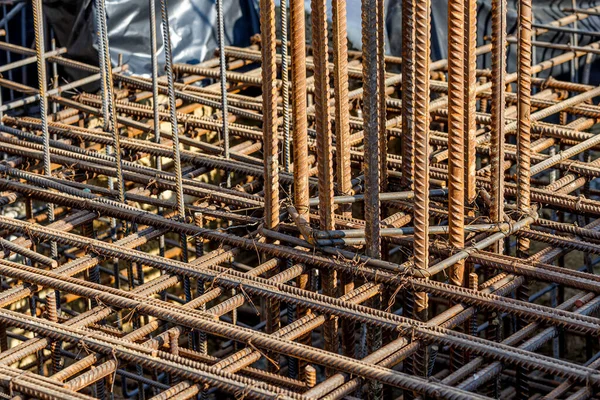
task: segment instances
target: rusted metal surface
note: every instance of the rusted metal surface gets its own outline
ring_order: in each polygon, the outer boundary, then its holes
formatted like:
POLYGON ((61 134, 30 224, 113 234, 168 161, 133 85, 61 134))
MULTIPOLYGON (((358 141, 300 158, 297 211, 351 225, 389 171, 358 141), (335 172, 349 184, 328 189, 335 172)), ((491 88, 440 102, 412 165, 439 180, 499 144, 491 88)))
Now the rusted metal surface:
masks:
MULTIPOLYGON (((465 29, 465 20, 466 14, 463 0, 450 0, 448 4, 448 19, 449 33, 448 50, 449 54, 448 67, 448 183, 449 190, 448 197, 448 217, 449 233, 448 240, 451 247, 464 248, 465 200, 465 132, 465 104, 464 96, 465 86, 465 65, 466 61, 462 50, 465 46, 465 36, 461 34, 465 29)), ((456 285, 463 286, 464 276, 464 261, 460 261, 449 269, 449 280, 456 285)))
MULTIPOLYGON (((1 77, 0 86, 13 91, 0 106, 0 233, 0 396, 11 398, 155 398, 255 398, 259 399, 424 398, 465 399, 499 397, 593 398, 600 390, 598 354, 600 279, 592 272, 600 254, 600 194, 595 183, 600 174, 599 87, 551 76, 559 65, 581 74, 580 60, 587 62, 600 50, 596 35, 583 35, 575 23, 598 17, 599 8, 578 9, 542 26, 533 24, 534 1, 521 1, 516 11, 504 0, 492 0, 491 31, 479 38, 476 0, 448 1, 448 60, 430 60, 430 1, 403 1, 402 58, 384 54, 384 1, 362 0, 363 49, 348 50, 345 2, 333 2, 330 24, 325 0, 312 0, 310 17, 305 16, 304 1, 291 0, 279 15, 273 1, 260 1, 261 32, 246 49, 221 45, 215 56, 199 65, 172 64, 166 1, 161 1, 161 25, 167 61, 165 77, 159 77, 156 31, 151 29, 153 75, 149 78, 125 75, 126 66, 110 66, 104 2, 99 0, 99 67, 68 59, 64 49, 45 50, 42 1, 34 1, 36 50, 0 41, 0 49, 24 57, 2 67, 5 71, 38 61, 37 87, 1 77), (91 76, 70 83, 65 75, 46 81, 46 67, 57 64, 87 71, 91 76), (580 36, 569 46, 548 42, 557 31, 580 36), (519 16, 515 38, 507 31, 505 14, 513 11, 519 16), (89 82, 98 82, 101 96, 79 89, 89 82), (307 44, 305 18, 311 18, 311 41, 307 44), (277 18, 281 18, 283 44, 276 36, 277 18)), ((218 32, 222 32, 222 2, 217 2, 218 32)), ((156 14, 152 0, 148 10, 153 28, 156 14)))

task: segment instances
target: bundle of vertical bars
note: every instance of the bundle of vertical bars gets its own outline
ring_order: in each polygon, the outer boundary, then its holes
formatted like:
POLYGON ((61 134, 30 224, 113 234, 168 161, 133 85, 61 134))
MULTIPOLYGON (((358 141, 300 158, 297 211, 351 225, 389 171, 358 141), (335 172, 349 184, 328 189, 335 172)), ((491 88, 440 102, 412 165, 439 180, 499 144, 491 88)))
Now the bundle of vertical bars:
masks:
POLYGON ((367 399, 590 398, 600 395, 600 278, 593 273, 600 254, 600 193, 593 181, 600 176, 599 88, 589 84, 593 60, 600 51, 599 33, 578 31, 577 22, 600 16, 600 7, 564 10, 562 17, 544 25, 532 24, 532 0, 519 0, 517 36, 507 35, 507 0, 492 0, 490 37, 477 37, 477 1, 448 0, 448 59, 430 61, 431 0, 402 0, 402 58, 384 55, 384 0, 362 0, 362 51, 348 50, 345 1, 333 1, 330 27, 326 0, 311 0, 311 42, 307 44, 304 0, 283 1, 279 15, 272 0, 260 0, 260 34, 245 48, 224 46, 223 0, 216 0, 219 42, 217 57, 193 66, 172 63, 166 0, 148 2, 153 74, 150 78, 128 75, 126 65, 111 66, 104 0, 96 0, 99 67, 68 59, 64 47, 47 50, 42 0, 33 0, 35 50, 0 40, 0 51, 9 51, 17 61, 0 66, 1 74, 37 62, 38 88, 0 77, 0 85, 12 95, 0 105, 0 249, 0 398, 17 399, 135 398, 140 399, 367 399), (57 73, 61 67, 80 69, 90 76, 72 82, 57 73), (157 34, 162 34, 167 68, 158 70, 157 34), (574 36, 568 46, 542 40, 558 33, 574 36), (571 79, 561 80, 551 74, 561 65, 571 72, 571 79), (508 49, 516 59, 516 72, 506 69, 508 49), (90 82, 100 88, 98 92, 81 92, 90 82))

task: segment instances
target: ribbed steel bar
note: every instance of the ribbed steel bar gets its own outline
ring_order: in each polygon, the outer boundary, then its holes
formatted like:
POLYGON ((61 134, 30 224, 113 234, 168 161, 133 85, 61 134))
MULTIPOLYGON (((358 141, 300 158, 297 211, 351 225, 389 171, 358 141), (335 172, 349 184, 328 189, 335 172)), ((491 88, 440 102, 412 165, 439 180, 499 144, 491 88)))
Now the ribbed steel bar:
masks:
POLYGON ((338 193, 347 194, 352 190, 352 184, 349 136, 350 136, 348 90, 348 54, 347 29, 346 2, 332 2, 333 48, 334 84, 335 102, 335 127, 336 159, 337 189, 338 193))
MULTIPOLYGON (((317 159, 319 186, 319 218, 320 228, 324 230, 334 229, 334 204, 333 199, 334 182, 332 138, 329 101, 330 97, 328 50, 328 32, 326 6, 325 0, 312 0, 311 5, 311 19, 313 43, 312 47, 315 66, 314 70, 315 92, 315 113, 317 137, 317 159)), ((338 321, 334 319, 325 323, 324 332, 325 350, 337 353, 338 345, 338 321)), ((325 269, 322 272, 322 281, 323 293, 329 296, 335 296, 337 292, 337 271, 325 269)), ((327 370, 327 375, 334 372, 327 370)))
MULTIPOLYGON (((506 0, 492 0, 492 68, 493 74, 492 78, 491 131, 490 149, 491 155, 491 194, 492 203, 490 209, 490 218, 494 221, 503 221, 504 205, 504 148, 505 138, 504 134, 505 126, 505 87, 506 65, 506 0)), ((495 250, 502 252, 503 245, 500 241, 495 250)))
POLYGON ((291 141, 290 134, 291 130, 290 119, 290 97, 289 93, 290 89, 289 78, 289 61, 288 52, 289 48, 288 39, 289 34, 288 13, 288 0, 280 2, 281 40, 281 57, 282 101, 283 105, 282 109, 283 115, 283 125, 282 123, 284 140, 283 149, 283 158, 284 170, 289 173, 291 168, 291 141))
POLYGON ((321 229, 328 230, 333 228, 333 185, 332 142, 330 112, 329 104, 330 92, 328 65, 328 42, 326 4, 324 0, 313 0, 311 4, 311 12, 313 44, 313 54, 315 61, 315 72, 314 76, 315 86, 315 113, 317 137, 317 158, 319 185, 319 212, 321 229))
MULTIPOLYGON (((430 95, 429 91, 430 69, 430 8, 432 3, 428 0, 415 2, 415 51, 414 96, 415 100, 414 115, 414 183, 415 199, 413 209, 415 231, 413 245, 414 267, 419 270, 427 270, 429 265, 429 236, 428 232, 429 224, 429 126, 430 120, 429 109, 430 95)), ((413 304, 412 310, 414 318, 420 321, 427 321, 429 312, 428 295, 414 288, 414 293, 408 294, 414 296, 407 302, 413 304)), ((429 370, 429 353, 426 346, 419 350, 413 359, 413 368, 415 375, 426 376, 429 370)))
POLYGON ((464 76, 465 118, 464 117, 466 138, 465 145, 465 188, 466 202, 471 203, 477 198, 475 173, 477 160, 476 147, 476 138, 477 126, 476 122, 477 102, 475 89, 477 85, 476 69, 477 67, 477 4, 476 0, 465 0, 465 38, 464 42, 465 48, 465 60, 464 64, 465 72, 464 76))
MULTIPOLYGON (((518 6, 519 20, 519 29, 518 36, 519 40, 517 82, 518 99, 517 110, 518 114, 517 129, 517 206, 520 213, 529 213, 531 205, 530 187, 531 183, 531 110, 531 63, 532 45, 531 41, 532 27, 532 5, 530 0, 520 1, 518 6)), ((529 371, 525 368, 517 368, 516 373, 517 384, 516 389, 518 398, 529 398, 530 388, 528 376, 529 371)), ((523 258, 527 257, 530 245, 529 238, 519 235, 517 246, 517 255, 523 258)), ((522 300, 529 300, 529 285, 526 281, 516 292, 517 297, 522 300)), ((518 319, 517 328, 522 328, 527 325, 526 321, 518 319)))
MULTIPOLYGON (((149 0, 149 15, 151 64, 152 94, 153 120, 154 136, 154 142, 159 145, 161 144, 159 111, 160 112, 159 100, 158 81, 159 70, 158 72, 158 52, 156 25, 156 4, 155 0, 149 0)), ((160 156, 156 156, 154 160, 156 169, 160 172, 162 169, 162 159, 160 156)), ((161 235, 159 246, 160 255, 163 255, 165 250, 164 237, 161 235)), ((163 211, 159 208, 158 210, 159 214, 163 211)))
MULTIPOLYGON (((165 65, 169 94, 169 105, 171 132, 171 138, 173 149, 173 154, 172 158, 174 163, 175 175, 177 186, 176 194, 177 210, 181 220, 185 220, 185 208, 182 185, 182 173, 179 138, 179 130, 176 112, 176 107, 174 91, 174 83, 172 59, 171 41, 170 37, 169 20, 167 5, 167 0, 161 0, 160 5, 161 9, 163 42, 165 57, 165 65)), ((186 242, 185 238, 182 238, 182 243, 186 242)))
POLYGON ((265 223, 265 227, 271 229, 276 228, 279 223, 279 178, 277 116, 277 91, 274 83, 276 79, 277 71, 275 60, 276 54, 275 7, 273 2, 261 0, 260 4, 261 16, 260 20, 261 36, 261 52, 263 60, 262 67, 263 95, 263 131, 264 163, 265 223))
MULTIPOLYGON (((49 145, 50 135, 48 129, 47 115, 48 101, 46 92, 47 88, 46 61, 44 57, 45 51, 45 35, 43 9, 43 5, 41 0, 37 0, 32 3, 33 7, 36 51, 40 107, 40 113, 42 124, 42 133, 44 140, 44 159, 43 157, 44 173, 47 176, 52 176, 52 168, 50 158, 49 145)), ((48 202, 47 206, 48 219, 50 223, 54 222, 54 204, 48 202)), ((58 255, 58 251, 55 243, 51 243, 51 257, 56 259, 58 255)))
POLYGON ((386 91, 387 87, 386 80, 386 62, 385 58, 386 46, 386 21, 385 10, 386 6, 384 0, 378 0, 377 7, 377 64, 377 90, 379 103, 377 108, 378 122, 379 152, 379 160, 378 162, 380 171, 379 176, 381 193, 387 191, 388 175, 388 167, 387 163, 388 147, 387 112, 387 95, 386 91))
POLYGON ((120 133, 116 118, 115 102, 113 92, 114 88, 113 79, 112 65, 109 46, 106 9, 105 0, 96 0, 96 9, 98 25, 97 27, 98 31, 100 68, 100 72, 103 82, 101 86, 103 95, 103 99, 106 103, 103 110, 104 124, 105 131, 110 132, 112 136, 115 161, 117 187, 120 202, 125 202, 125 188, 121 172, 122 166, 121 158, 120 133))
POLYGON ((365 236, 367 244, 367 253, 371 258, 381 258, 381 242, 379 221, 381 217, 380 202, 380 172, 379 115, 380 111, 379 94, 378 67, 379 42, 377 36, 377 29, 372 29, 377 25, 378 9, 378 0, 363 0, 361 9, 362 31, 362 49, 363 55, 362 59, 363 83, 364 94, 363 99, 363 119, 365 136, 364 140, 365 154, 364 166, 366 191, 364 204, 365 220, 365 236))
POLYGON ((414 93, 415 43, 415 2, 412 0, 406 0, 402 2, 402 99, 402 149, 401 149, 403 161, 402 168, 402 181, 404 186, 408 188, 412 185, 414 165, 413 159, 414 151, 413 147, 414 137, 414 93))
MULTIPOLYGON (((465 107, 464 95, 465 87, 465 59, 463 51, 465 44, 465 5, 463 0, 449 0, 448 5, 448 51, 449 55, 448 68, 448 96, 449 100, 448 115, 448 185, 449 189, 448 198, 449 217, 448 221, 449 229, 449 245, 458 248, 464 247, 465 199, 465 107)), ((463 286, 465 277, 464 266, 464 261, 460 261, 450 268, 449 273, 450 281, 458 286, 463 286)))
MULTIPOLYGON (((224 15, 224 11, 223 0, 216 0, 217 20, 218 41, 219 49, 219 60, 221 96, 222 128, 223 146, 225 159, 230 159, 230 142, 228 124, 229 126, 228 113, 228 96, 226 74, 227 67, 225 53, 225 38, 224 15)), ((231 183, 231 178, 228 174, 227 181, 229 187, 231 183)))
MULTIPOLYGON (((68 59, 62 51, 41 54, 44 61, 93 74, 77 81, 55 72, 46 98, 60 107, 41 119, 26 107, 44 97, 24 80, 1 78, 0 85, 24 96, 0 108, 8 111, 0 128, 0 233, 3 251, 0 255, 0 385, 16 399, 26 396, 57 399, 83 395, 106 399, 108 387, 128 398, 246 397, 251 398, 387 398, 403 388, 403 397, 472 398, 481 395, 529 398, 534 391, 542 396, 588 398, 600 385, 593 341, 598 335, 599 278, 592 273, 598 253, 600 204, 592 180, 599 176, 597 122, 600 117, 598 86, 561 80, 556 75, 600 50, 600 42, 572 46, 555 43, 554 34, 581 34, 562 27, 587 19, 592 27, 598 7, 533 26, 534 0, 516 4, 493 0, 493 10, 481 9, 493 26, 489 39, 477 35, 477 1, 455 0, 448 2, 448 60, 431 61, 429 47, 436 48, 430 2, 402 1, 402 31, 394 25, 390 5, 380 0, 362 0, 363 44, 361 51, 347 50, 353 38, 345 3, 332 2, 330 32, 325 1, 313 0, 309 17, 303 1, 291 0, 287 54, 287 2, 276 17, 273 1, 260 3, 261 32, 244 49, 219 43, 218 53, 196 65, 167 63, 167 75, 159 79, 154 1, 149 3, 151 77, 130 75, 125 64, 111 71, 105 3, 97 12, 99 68, 68 59), (112 123, 118 128, 122 171, 116 169, 112 123), (517 15, 516 36, 509 36, 504 14, 517 15), (115 178, 122 178, 127 203, 120 203, 119 189, 111 186, 115 178), (402 58, 384 53, 400 49, 393 37, 402 32, 402 58), (55 204, 55 222, 45 213, 44 204, 55 204), (229 158, 223 153, 225 130, 229 132, 229 158), (306 18, 312 18, 310 42, 306 43, 306 18), (82 85, 99 82, 101 96, 82 85), (48 256, 53 241, 59 250, 55 259, 48 256), (276 22, 281 17, 281 40, 276 39, 276 22), (45 159, 50 161, 53 175, 45 175, 45 159), (532 46, 542 50, 532 62, 532 46), (279 181, 289 201, 279 197, 279 181)), ((1 41, 0 49, 31 59, 37 51, 1 41)), ((161 1, 163 37, 169 31, 165 0, 161 1)), ((216 17, 215 29, 231 30, 216 17)))

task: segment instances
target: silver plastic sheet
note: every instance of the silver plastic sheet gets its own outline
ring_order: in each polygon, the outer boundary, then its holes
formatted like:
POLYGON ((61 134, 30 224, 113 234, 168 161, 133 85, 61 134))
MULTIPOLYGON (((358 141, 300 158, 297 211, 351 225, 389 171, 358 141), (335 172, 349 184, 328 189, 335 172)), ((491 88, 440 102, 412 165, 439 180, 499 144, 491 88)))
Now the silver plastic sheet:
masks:
MULTIPOLYGON (((106 0, 107 24, 112 63, 117 64, 120 54, 132 74, 148 74, 151 70, 150 24, 148 0, 106 0)), ((168 7, 173 56, 175 62, 195 64, 213 56, 218 43, 216 27, 216 5, 214 0, 168 0, 168 7)), ((97 64, 97 55, 94 1, 89 0, 53 0, 44 2, 46 14, 56 33, 59 45, 67 47, 71 57, 97 64)), ((253 34, 259 32, 259 18, 257 0, 224 0, 225 39, 227 44, 242 46, 248 45, 253 34)), ((160 71, 164 65, 164 51, 162 45, 162 34, 160 20, 160 2, 155 0, 157 15, 156 25, 160 71)))
MULTIPOLYGON (((172 50, 175 63, 183 63, 196 64, 212 56, 218 45, 216 25, 217 16, 215 0, 169 0, 168 4, 169 20, 171 31, 172 50)), ((140 0, 107 0, 108 28, 111 47, 111 57, 114 63, 119 54, 123 54, 123 61, 128 64, 133 73, 147 73, 151 71, 148 1, 140 0)), ((259 31, 258 20, 258 8, 253 0, 224 0, 225 39, 227 44, 248 45, 252 35, 259 31)), ((159 63, 164 63, 159 7, 157 2, 158 23, 156 27, 159 38, 159 63)))
MULTIPOLYGON (((198 63, 212 56, 217 45, 215 0, 168 0, 174 61, 180 63, 198 63)), ((113 63, 117 63, 119 53, 133 74, 147 74, 150 70, 150 42, 148 8, 148 0, 107 0, 107 7, 109 36, 113 63)), ((69 48, 69 56, 80 60, 96 63, 94 9, 93 0, 45 0, 45 10, 56 32, 59 45, 69 48)), ((258 0, 224 0, 226 42, 240 46, 248 45, 253 34, 259 33, 258 0)), ((432 0, 432 25, 431 56, 433 60, 447 58, 447 0, 432 0)), ((385 0, 385 15, 386 53, 401 56, 401 12, 402 0, 385 0)), ((534 0, 533 12, 535 23, 544 24, 567 15, 564 9, 572 7, 572 0, 534 0)), ((348 38, 351 47, 357 49, 361 48, 361 0, 347 0, 348 38)), ((491 0, 478 0, 478 46, 485 44, 484 37, 491 35, 491 0)), ((509 34, 514 34, 516 30, 518 0, 508 0, 507 23, 509 34)), ((570 33, 548 32, 536 40, 567 44, 573 40, 570 33)), ((591 17, 577 24, 578 29, 600 32, 600 17, 591 17)), ((508 46, 508 71, 515 71, 515 46, 508 46)), ((562 51, 539 48, 536 51, 538 59, 547 58, 562 51)), ((576 0, 577 8, 587 8, 599 5, 600 0, 576 0)), ((490 68, 491 61, 489 55, 478 58, 478 68, 490 68)), ((557 74, 569 72, 570 64, 564 64, 547 73, 557 74)), ((157 25, 161 69, 164 59, 159 23, 157 25)), ((579 38, 579 44, 584 45, 597 38, 585 36, 579 38)), ((592 83, 599 80, 597 68, 588 68, 592 73, 592 83)), ((307 13, 310 14, 310 0, 305 0, 307 13)), ((328 1, 330 14, 332 1, 328 1)), ((160 5, 156 0, 157 14, 160 5)), ((310 28, 310 17, 306 27, 310 28)), ((279 6, 280 0, 274 0, 279 6)), ((585 78, 582 71, 580 78, 585 78)))

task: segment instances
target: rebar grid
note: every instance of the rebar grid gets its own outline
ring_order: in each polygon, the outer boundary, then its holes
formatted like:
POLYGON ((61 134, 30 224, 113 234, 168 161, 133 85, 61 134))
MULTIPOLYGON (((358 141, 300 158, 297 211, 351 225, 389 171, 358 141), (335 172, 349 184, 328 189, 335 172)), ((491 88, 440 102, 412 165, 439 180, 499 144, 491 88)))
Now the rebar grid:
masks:
POLYGON ((126 75, 127 66, 110 66, 104 1, 98 1, 100 68, 66 58, 64 49, 44 50, 42 1, 35 1, 36 51, 3 41, 0 49, 24 58, 1 68, 5 71, 38 61, 39 83, 35 88, 1 77, 0 86, 16 100, 0 105, 0 232, 0 396, 10 398, 76 399, 95 398, 179 399, 440 398, 592 398, 599 393, 600 279, 594 273, 600 250, 600 193, 594 182, 600 176, 599 91, 587 75, 600 42, 578 30, 576 22, 598 17, 600 7, 569 10, 553 23, 535 24, 532 1, 519 1, 517 37, 506 32, 506 0, 493 0, 489 37, 477 37, 476 1, 448 1, 448 60, 430 60, 431 1, 403 1, 402 57, 385 55, 384 1, 362 0, 362 51, 347 44, 347 4, 334 2, 329 22, 325 0, 312 0, 312 42, 306 43, 304 0, 289 0, 289 15, 278 14, 272 1, 260 0, 260 34, 245 48, 224 45, 223 2, 217 2, 219 47, 214 57, 196 66, 172 63, 166 0, 162 0, 160 21, 156 21, 155 2, 150 2, 152 78, 126 75), (47 89, 47 63, 81 69, 91 76, 47 89), (161 78, 156 55, 159 26, 167 57, 166 76, 161 78), (548 42, 559 29, 577 36, 570 47, 548 42), (553 74, 562 66, 574 70, 569 81, 553 74), (88 83, 97 83, 102 94, 80 91, 88 83), (516 55, 516 71, 507 68, 506 54, 516 55), (276 28, 276 18, 285 19, 280 37, 276 28))

